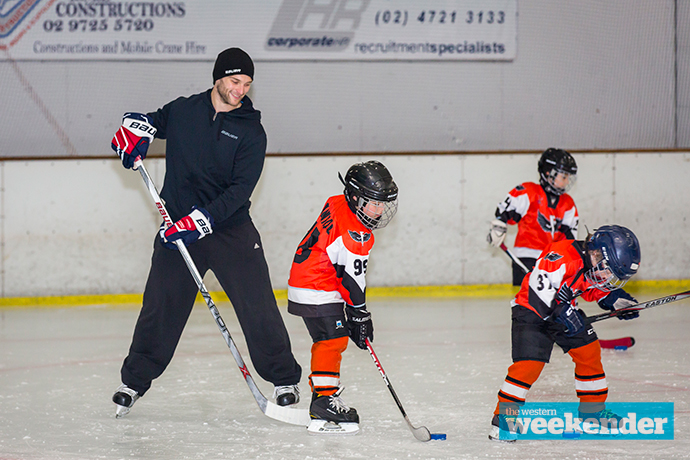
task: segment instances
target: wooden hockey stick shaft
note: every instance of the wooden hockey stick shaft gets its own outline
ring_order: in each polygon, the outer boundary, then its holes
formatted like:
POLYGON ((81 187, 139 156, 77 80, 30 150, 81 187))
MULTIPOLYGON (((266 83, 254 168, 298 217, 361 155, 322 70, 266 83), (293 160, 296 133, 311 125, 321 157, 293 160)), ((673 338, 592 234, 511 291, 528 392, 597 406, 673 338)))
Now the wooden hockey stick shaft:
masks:
MULTIPOLYGON (((261 393, 242 358, 217 308, 204 284, 203 279, 194 263, 188 250, 182 241, 178 239, 175 243, 187 266, 198 288, 231 352, 243 376, 261 411, 270 418, 287 423, 304 426, 308 425, 310 421, 308 411, 299 409, 280 406, 270 401, 261 393)), ((137 157, 132 168, 139 171, 154 202, 167 227, 172 226, 173 222, 164 205, 152 180, 141 159, 137 157)))
POLYGON ((365 339, 367 348, 373 360, 393 398, 409 427, 416 439, 425 442, 431 440, 431 434, 425 426, 414 427, 410 421, 403 407, 384 370, 368 338, 365 339))

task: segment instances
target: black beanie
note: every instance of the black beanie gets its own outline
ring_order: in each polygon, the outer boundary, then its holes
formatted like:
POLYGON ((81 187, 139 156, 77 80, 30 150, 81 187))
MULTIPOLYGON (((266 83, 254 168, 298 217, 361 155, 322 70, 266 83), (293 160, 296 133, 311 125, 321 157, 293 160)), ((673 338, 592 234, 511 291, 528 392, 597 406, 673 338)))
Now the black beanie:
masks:
POLYGON ((214 85, 217 80, 230 75, 239 74, 243 74, 249 76, 253 81, 254 73, 254 66, 251 57, 244 51, 238 48, 230 48, 223 51, 218 55, 214 66, 213 73, 214 85))

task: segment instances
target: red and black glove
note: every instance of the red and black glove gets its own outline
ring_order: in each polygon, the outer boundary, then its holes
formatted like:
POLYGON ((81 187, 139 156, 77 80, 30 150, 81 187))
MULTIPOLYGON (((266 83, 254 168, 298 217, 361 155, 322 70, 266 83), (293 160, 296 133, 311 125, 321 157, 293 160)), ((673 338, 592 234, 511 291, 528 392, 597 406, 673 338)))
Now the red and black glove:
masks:
POLYGON ((161 241, 167 248, 176 248, 174 241, 180 239, 187 246, 212 233, 212 228, 214 224, 214 219, 205 208, 197 208, 195 207, 191 213, 176 222, 170 227, 166 229, 162 225, 160 231, 161 241))
POLYGON ((147 115, 139 113, 125 113, 123 117, 122 126, 115 134, 111 142, 111 147, 118 154, 122 161, 123 166, 128 169, 132 168, 135 160, 138 156, 143 160, 146 156, 149 144, 153 140, 157 130, 151 123, 151 119, 147 115))

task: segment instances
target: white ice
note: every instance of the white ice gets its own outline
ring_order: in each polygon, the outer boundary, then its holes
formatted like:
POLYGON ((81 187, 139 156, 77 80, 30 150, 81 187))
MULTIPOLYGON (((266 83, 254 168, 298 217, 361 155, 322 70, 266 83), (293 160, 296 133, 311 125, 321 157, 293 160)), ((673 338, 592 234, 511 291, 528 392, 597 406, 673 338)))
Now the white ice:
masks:
MULTIPOLYGON (((461 298, 369 299, 376 329, 374 348, 413 425, 428 427, 432 433, 447 433, 447 441, 419 442, 413 437, 368 353, 350 344, 342 364, 343 399, 361 413, 361 433, 351 437, 317 437, 308 435, 305 429, 272 421, 260 412, 206 306, 197 303, 171 365, 125 418, 115 420, 111 395, 120 382, 119 369, 128 348, 139 308, 135 305, 58 308, 0 309, 0 460, 67 459, 304 459, 572 459, 687 458, 690 451, 690 300, 648 309, 637 321, 606 320, 595 325, 601 339, 635 336, 637 345, 625 351, 603 350, 603 359, 609 385, 609 401, 675 402, 675 440, 666 441, 597 440, 523 441, 511 445, 489 441, 487 435, 497 393, 510 363, 510 324, 509 299, 461 298)), ((550 362, 528 396, 529 401, 574 401, 573 364, 556 346, 550 362)), ((301 385, 303 399, 299 407, 308 407, 309 338, 301 319, 291 316, 281 307, 297 358, 304 370, 301 385)), ((244 339, 229 303, 220 303, 218 307, 245 360, 250 363, 244 339)), ((263 393, 270 397, 273 386, 260 379, 249 365, 263 393)), ((600 312, 595 305, 583 306, 589 314, 600 312)), ((637 297, 642 301, 671 293, 637 297)))

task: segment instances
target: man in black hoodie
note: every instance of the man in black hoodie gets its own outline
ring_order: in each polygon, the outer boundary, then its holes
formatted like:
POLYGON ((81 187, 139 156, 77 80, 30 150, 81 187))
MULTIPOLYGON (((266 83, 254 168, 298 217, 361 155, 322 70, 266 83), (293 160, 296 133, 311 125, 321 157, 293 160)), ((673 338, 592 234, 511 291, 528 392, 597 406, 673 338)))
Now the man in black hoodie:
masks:
POLYGON ((126 415, 136 400, 150 388, 152 380, 160 376, 171 360, 196 298, 198 288, 173 242, 179 238, 185 243, 201 275, 212 270, 233 305, 246 340, 252 362, 258 374, 275 385, 274 396, 278 405, 296 404, 299 400, 298 384, 302 369, 294 358, 286 328, 276 304, 260 237, 249 215, 250 196, 260 177, 264 162, 267 142, 260 115, 247 95, 254 76, 254 65, 249 55, 239 48, 229 48, 218 55, 213 71, 214 87, 205 92, 187 97, 181 97, 148 114, 128 113, 123 117, 123 125, 113 138, 112 147, 120 156, 126 168, 131 168, 137 156, 144 158, 150 141, 154 138, 166 139, 166 171, 161 196, 175 224, 167 229, 163 224, 154 241, 152 263, 130 349, 121 369, 122 384, 112 397, 117 407, 116 416, 126 415))

